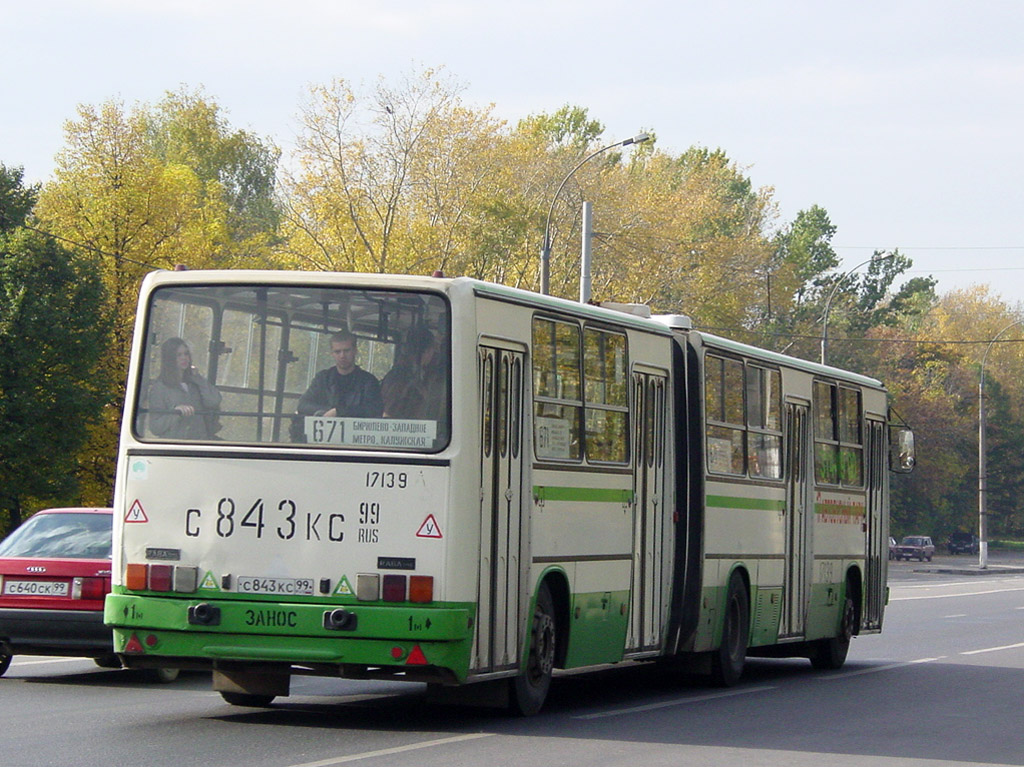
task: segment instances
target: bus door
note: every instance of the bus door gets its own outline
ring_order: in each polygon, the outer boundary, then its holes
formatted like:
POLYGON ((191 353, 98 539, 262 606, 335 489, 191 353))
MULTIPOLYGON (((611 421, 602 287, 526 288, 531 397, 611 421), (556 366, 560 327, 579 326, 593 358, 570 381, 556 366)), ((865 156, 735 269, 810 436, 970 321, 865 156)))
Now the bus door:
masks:
POLYGON ((811 432, 810 409, 806 403, 786 402, 786 435, 785 439, 787 496, 785 529, 786 537, 784 594, 779 637, 797 637, 805 635, 805 622, 813 563, 811 535, 813 517, 811 432))
POLYGON ((882 421, 867 420, 867 507, 865 511, 866 528, 865 532, 866 556, 866 589, 862 628, 877 630, 881 628, 885 599, 888 559, 888 532, 885 515, 888 476, 887 469, 886 425, 882 421))
POLYGON ((520 576, 525 538, 522 532, 523 428, 524 350, 481 345, 478 352, 479 361, 481 446, 481 498, 480 553, 478 579, 478 605, 473 668, 480 673, 518 667, 519 624, 522 613, 520 576))
POLYGON ((627 651, 638 652, 656 649, 660 642, 663 626, 663 571, 667 544, 665 537, 669 529, 665 518, 665 444, 667 417, 667 373, 661 372, 633 371, 633 439, 634 471, 633 494, 633 555, 629 627, 626 646, 627 651))

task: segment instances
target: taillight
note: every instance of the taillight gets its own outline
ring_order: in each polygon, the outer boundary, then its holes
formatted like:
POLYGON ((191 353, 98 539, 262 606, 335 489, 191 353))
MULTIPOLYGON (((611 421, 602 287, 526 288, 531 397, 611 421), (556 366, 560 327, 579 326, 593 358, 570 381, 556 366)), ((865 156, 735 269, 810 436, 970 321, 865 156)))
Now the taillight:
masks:
POLYGON ((103 598, 108 590, 106 587, 105 579, 101 577, 77 577, 72 580, 71 595, 72 599, 95 600, 99 600, 103 598))
POLYGON ((410 576, 409 589, 409 601, 415 603, 428 603, 433 601, 433 576, 414 575, 410 576))
POLYGON ((125 568, 124 586, 129 590, 138 591, 147 590, 165 592, 193 593, 198 589, 198 567, 189 566, 158 564, 127 564, 125 568))
POLYGON ((385 574, 383 578, 382 600, 390 602, 402 602, 406 601, 406 586, 407 580, 405 575, 385 574))

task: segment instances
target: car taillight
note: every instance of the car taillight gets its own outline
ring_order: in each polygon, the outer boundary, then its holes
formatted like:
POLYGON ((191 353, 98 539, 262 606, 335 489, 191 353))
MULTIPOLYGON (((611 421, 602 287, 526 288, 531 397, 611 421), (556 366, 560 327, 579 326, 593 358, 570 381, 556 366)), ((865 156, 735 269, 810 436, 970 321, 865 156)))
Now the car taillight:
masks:
POLYGON ((95 600, 99 600, 103 598, 109 589, 106 586, 105 579, 101 577, 75 577, 72 581, 71 594, 72 599, 95 600))

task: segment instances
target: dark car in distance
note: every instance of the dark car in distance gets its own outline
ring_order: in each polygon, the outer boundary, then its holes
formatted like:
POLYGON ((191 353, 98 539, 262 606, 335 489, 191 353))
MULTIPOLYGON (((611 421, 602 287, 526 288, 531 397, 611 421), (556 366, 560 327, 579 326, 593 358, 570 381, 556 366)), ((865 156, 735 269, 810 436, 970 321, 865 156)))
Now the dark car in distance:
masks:
POLYGON ((904 560, 917 559, 920 561, 931 561, 934 554, 935 548, 931 538, 927 536, 905 536, 896 548, 895 557, 898 560, 904 560))
MULTIPOLYGON (((6 672, 15 654, 92 657, 102 668, 121 668, 121 663, 113 651, 112 630, 103 624, 104 599, 111 586, 112 508, 63 508, 38 511, 0 542, 0 676, 6 672)), ((178 674, 177 669, 159 669, 148 675, 158 681, 172 681, 178 674)))
POLYGON ((978 554, 979 550, 979 540, 974 534, 963 532, 954 532, 950 536, 947 546, 949 553, 954 555, 959 554, 978 554))

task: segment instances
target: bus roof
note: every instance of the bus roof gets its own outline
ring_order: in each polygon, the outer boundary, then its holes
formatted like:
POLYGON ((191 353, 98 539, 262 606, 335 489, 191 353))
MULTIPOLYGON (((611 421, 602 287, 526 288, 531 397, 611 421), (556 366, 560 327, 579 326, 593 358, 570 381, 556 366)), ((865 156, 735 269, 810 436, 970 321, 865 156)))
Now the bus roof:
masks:
POLYGON ((321 272, 274 270, 158 270, 147 275, 142 285, 148 289, 162 284, 230 284, 337 285, 342 282, 347 286, 381 288, 385 286, 391 287, 449 292, 470 291, 477 295, 557 312, 569 313, 661 335, 690 335, 705 345, 811 373, 835 378, 879 389, 885 389, 877 379, 768 350, 700 331, 672 329, 670 318, 676 315, 647 318, 625 312, 466 277, 453 278, 410 275, 347 272, 321 272))

